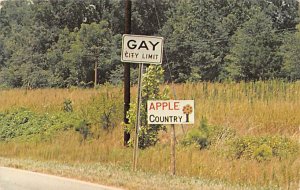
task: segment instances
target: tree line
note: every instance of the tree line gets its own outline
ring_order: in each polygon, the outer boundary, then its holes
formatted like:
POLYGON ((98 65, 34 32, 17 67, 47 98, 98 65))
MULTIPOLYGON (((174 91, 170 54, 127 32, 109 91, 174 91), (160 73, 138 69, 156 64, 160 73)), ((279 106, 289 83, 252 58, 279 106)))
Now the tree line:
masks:
MULTIPOLYGON (((165 37, 165 52, 163 66, 165 70, 164 78, 166 82, 213 81, 222 81, 227 80, 242 81, 269 80, 273 79, 296 80, 300 79, 300 43, 299 2, 295 0, 149 0, 142 1, 132 0, 132 34, 156 35, 165 37)), ((108 82, 117 84, 122 82, 123 72, 123 65, 120 61, 121 38, 124 31, 124 0, 7 0, 1 2, 0 15, 0 87, 28 87, 32 88, 47 87, 62 87, 79 86, 86 87, 93 84, 94 78, 95 63, 97 63, 97 80, 100 84, 108 82)), ((132 78, 136 77, 134 68, 132 64, 132 78)))

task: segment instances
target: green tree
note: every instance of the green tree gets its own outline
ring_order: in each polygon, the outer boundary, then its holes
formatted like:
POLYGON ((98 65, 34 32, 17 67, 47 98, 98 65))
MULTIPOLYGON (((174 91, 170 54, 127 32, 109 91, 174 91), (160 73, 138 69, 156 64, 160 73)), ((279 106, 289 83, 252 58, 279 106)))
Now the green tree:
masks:
POLYGON ((64 1, 58 0, 44 1, 34 0, 33 6, 32 6, 35 12, 35 19, 38 23, 48 27, 53 29, 53 27, 62 29, 66 27, 72 31, 76 28, 79 28, 82 23, 87 20, 86 15, 88 15, 91 10, 88 6, 89 5, 87 1, 80 0, 76 1, 70 0, 62 0, 64 1))
MULTIPOLYGON (((12 87, 29 87, 33 88, 48 86, 66 87, 72 85, 87 84, 94 80, 94 63, 98 61, 99 82, 112 81, 116 84, 122 77, 122 68, 119 60, 120 44, 124 26, 124 1, 116 0, 51 0, 47 1, 33 0, 20 0, 16 1, 2 1, 0 12, 0 83, 12 87), (102 31, 109 31, 104 34, 99 31, 95 23, 100 26, 102 31), (91 37, 97 35, 98 42, 91 37), (105 27, 100 25, 106 22, 105 27)), ((298 9, 299 3, 295 0, 242 0, 191 0, 187 1, 183 0, 151 0, 149 1, 132 1, 132 32, 136 34, 155 35, 159 33, 165 37, 165 63, 168 58, 170 64, 163 64, 165 69, 172 70, 164 76, 167 81, 181 82, 202 80, 209 81, 216 81, 224 79, 230 73, 232 78, 239 79, 248 77, 233 77, 232 73, 239 73, 240 64, 232 64, 234 57, 232 51, 238 40, 234 40, 233 35, 238 36, 247 21, 253 20, 252 8, 259 8, 266 18, 272 22, 271 26, 278 33, 294 28, 299 21, 298 9), (226 59, 231 61, 226 63, 226 59)), ((260 54, 265 56, 270 55, 274 58, 266 68, 263 62, 259 67, 265 68, 263 78, 279 77, 280 67, 280 56, 271 54, 267 51, 260 54)), ((289 75, 293 67, 286 60, 284 68, 284 72, 289 75)), ((267 45, 274 53, 281 42, 274 38, 276 45, 267 45)), ((251 79, 258 80, 256 74, 245 80, 251 79)), ((285 36, 281 35, 281 40, 285 40, 285 36)), ((242 74, 255 72, 257 71, 246 72, 242 74)), ((293 74, 293 78, 297 77, 293 74)))
POLYGON ((64 58, 71 48, 71 44, 74 43, 75 39, 75 33, 71 33, 68 29, 69 28, 65 28, 59 35, 59 37, 57 43, 53 44, 46 54, 46 61, 49 66, 49 69, 51 73, 51 76, 49 85, 51 86, 60 87, 65 87, 73 85, 76 85, 76 67, 64 58))
POLYGON ((29 87, 41 87, 47 85, 47 81, 44 80, 48 78, 46 75, 47 66, 45 63, 43 54, 38 52, 37 51, 39 43, 39 39, 36 38, 35 33, 30 27, 23 26, 19 25, 12 25, 10 35, 5 37, 4 44, 6 54, 6 58, 0 73, 1 82, 4 79, 3 83, 5 83, 9 86, 16 87, 20 87, 24 86, 29 87))
POLYGON ((300 78, 300 66, 299 62, 300 58, 300 26, 298 23, 297 28, 297 32, 295 33, 290 34, 286 37, 286 41, 284 43, 282 47, 282 50, 284 59, 284 64, 283 68, 284 76, 285 76, 292 80, 299 80, 300 78))
POLYGON ((272 19, 274 28, 279 29, 281 29, 294 28, 295 26, 299 21, 299 16, 298 12, 299 8, 299 1, 297 0, 255 0, 252 2, 254 7, 255 6, 259 6, 263 12, 267 15, 272 19))
POLYGON ((91 84, 94 80, 94 66, 97 61, 98 65, 98 82, 103 83, 109 80, 110 74, 119 62, 119 56, 117 55, 120 51, 119 47, 120 35, 113 36, 111 30, 110 30, 106 21, 103 21, 98 24, 97 23, 87 24, 82 24, 80 29, 78 31, 70 32, 66 27, 60 35, 58 42, 47 52, 47 61, 50 66, 51 64, 51 72, 53 73, 52 86, 64 87, 74 85, 83 85, 85 86, 91 84))
MULTIPOLYGON (((189 26, 191 22, 195 20, 194 14, 188 14, 192 8, 191 4, 178 3, 173 9, 168 17, 168 20, 162 29, 161 33, 165 38, 165 46, 167 51, 164 53, 168 56, 169 66, 172 71, 172 76, 167 75, 166 78, 167 81, 173 80, 176 82, 182 82, 187 80, 189 74, 191 69, 190 63, 186 58, 192 56, 192 47, 188 45, 189 41, 186 39, 189 34, 188 26, 189 26)), ((164 68, 167 69, 169 68, 164 68)))
POLYGON ((239 1, 235 0, 217 1, 213 0, 203 1, 190 0, 188 4, 184 1, 180 1, 170 10, 168 19, 161 32, 161 33, 166 39, 166 47, 170 65, 173 76, 165 76, 169 81, 171 77, 177 82, 183 82, 189 80, 209 80, 211 81, 218 80, 224 65, 224 58, 229 50, 228 41, 235 31, 247 18, 248 10, 251 5, 248 1, 239 1))
POLYGON ((146 1, 132 1, 132 31, 134 34, 153 35, 158 33, 159 29, 163 26, 167 19, 167 12, 174 4, 172 0, 150 0, 146 1))
POLYGON ((32 8, 32 3, 29 1, 5 1, 0 13, 1 15, 0 23, 2 27, 0 29, 3 36, 3 43, 5 59, 0 72, 0 81, 8 86, 17 87, 42 87, 48 85, 48 78, 49 74, 45 62, 44 54, 49 46, 47 46, 48 39, 47 38, 47 30, 42 27, 35 25, 34 18, 34 12, 32 8))
POLYGON ((272 27, 273 23, 270 17, 269 17, 259 8, 252 8, 253 13, 250 19, 243 24, 236 32, 231 41, 231 46, 230 53, 226 56, 227 62, 228 60, 227 70, 229 77, 235 80, 265 80, 274 78, 278 77, 281 69, 282 59, 278 52, 281 43, 277 35, 272 27))
POLYGON ((97 23, 87 24, 82 24, 80 30, 77 32, 75 32, 75 41, 71 45, 69 51, 64 53, 64 61, 70 63, 75 68, 75 72, 76 84, 78 85, 81 83, 91 83, 94 79, 94 65, 97 61, 99 72, 98 78, 102 83, 107 80, 108 80, 109 70, 112 59, 112 53, 113 41, 112 43, 113 38, 111 30, 108 28, 108 24, 106 21, 102 21, 98 25, 97 23))
POLYGON ((4 41, 2 36, 0 34, 0 71, 2 66, 3 67, 4 66, 5 58, 5 54, 4 41))

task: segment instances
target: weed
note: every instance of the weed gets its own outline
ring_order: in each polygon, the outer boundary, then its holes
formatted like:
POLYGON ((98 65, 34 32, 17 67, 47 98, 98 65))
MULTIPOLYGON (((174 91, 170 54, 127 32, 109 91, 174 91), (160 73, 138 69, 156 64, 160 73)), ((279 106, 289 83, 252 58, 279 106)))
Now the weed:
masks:
MULTIPOLYGON (((147 121, 147 100, 162 100, 168 98, 168 88, 166 88, 162 91, 160 91, 159 86, 162 82, 163 75, 163 71, 162 67, 149 66, 146 73, 143 76, 143 81, 144 85, 142 87, 142 99, 140 116, 141 124, 139 131, 139 139, 138 146, 143 149, 155 145, 159 141, 158 134, 160 130, 165 130, 165 126, 157 124, 155 125, 149 125, 147 121)), ((136 122, 137 104, 133 102, 130 106, 130 110, 128 111, 127 116, 129 120, 129 124, 126 127, 126 131, 133 132, 136 126, 136 122)))
POLYGON ((63 110, 66 112, 73 112, 73 110, 72 101, 69 99, 65 99, 64 102, 63 110))
POLYGON ((200 148, 200 149, 204 149, 209 148, 209 146, 223 143, 223 142, 233 138, 235 135, 235 131, 229 128, 227 128, 219 126, 209 125, 206 118, 202 118, 199 127, 192 128, 187 134, 183 140, 182 139, 182 144, 186 146, 186 145, 190 145, 193 144, 200 148))
MULTIPOLYGON (((190 135, 189 143, 199 146, 177 146, 176 153, 176 174, 190 177, 197 177, 204 179, 215 180, 263 189, 298 189, 300 178, 299 142, 300 110, 300 82, 287 83, 280 81, 267 81, 265 82, 247 83, 243 82, 237 83, 230 82, 222 83, 197 83, 175 84, 174 88, 178 99, 195 99, 195 126, 183 126, 184 130, 176 130, 176 138, 180 141, 186 138, 185 131, 190 135), (206 124, 201 123, 201 118, 206 118, 206 124), (196 143, 199 136, 203 139, 196 143), (199 152, 200 144, 204 147, 199 152)), ((104 163, 127 168, 131 168, 132 148, 123 148, 123 127, 119 126, 123 116, 123 104, 122 87, 104 86, 94 89, 82 89, 78 88, 62 89, 36 89, 32 90, 10 89, 0 89, 0 156, 37 159, 59 161, 66 163, 94 163, 104 163), (73 112, 63 112, 62 103, 66 98, 72 100, 73 112), (88 133, 81 133, 75 129, 88 127, 88 133), (84 143, 82 143, 84 138, 83 134, 88 134, 84 143)), ((155 146, 139 151, 138 170, 164 174, 169 172, 170 156, 169 142, 171 136, 166 132, 160 132, 156 137, 157 141, 155 146)), ((135 101, 136 87, 131 88, 132 100, 135 101)), ((164 90, 165 85, 161 85, 159 89, 164 90)), ((175 98, 170 93, 171 99, 175 98)))
POLYGON ((288 158, 292 156, 298 155, 299 151, 299 147, 298 143, 293 141, 288 138, 279 136, 265 136, 261 137, 249 136, 239 137, 230 142, 231 151, 230 153, 234 158, 241 159, 239 158, 255 159, 259 161, 268 160, 273 157, 276 157, 280 159, 284 159, 288 158))

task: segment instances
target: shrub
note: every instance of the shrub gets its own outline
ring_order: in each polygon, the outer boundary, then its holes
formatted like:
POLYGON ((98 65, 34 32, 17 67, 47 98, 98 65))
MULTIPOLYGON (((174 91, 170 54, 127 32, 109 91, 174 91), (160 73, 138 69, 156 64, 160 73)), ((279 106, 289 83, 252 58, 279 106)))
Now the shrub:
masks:
POLYGON ((38 114, 24 108, 20 108, 15 110, 4 112, 6 113, 0 113, 0 141, 9 141, 15 139, 20 139, 27 140, 34 139, 47 140, 47 138, 51 138, 56 132, 62 130, 66 130, 80 126, 83 120, 74 113, 61 112, 54 114, 47 114, 49 113, 42 114, 38 114))
POLYGON ((100 116, 100 125, 102 129, 108 130, 113 128, 116 126, 116 122, 113 121, 118 121, 120 115, 119 112, 118 107, 122 107, 119 105, 122 104, 114 99, 116 98, 110 98, 107 96, 102 96, 100 101, 99 103, 98 112, 100 116))
POLYGON ((295 142, 288 138, 279 136, 267 136, 261 137, 249 136, 244 137, 240 137, 235 139, 229 143, 230 148, 229 155, 237 159, 243 158, 250 159, 254 159, 258 161, 269 160, 273 157, 277 158, 282 159, 286 158, 290 156, 297 155, 299 152, 299 146, 297 142, 295 142))
POLYGON ((235 136, 235 132, 232 129, 219 126, 209 125, 207 124, 207 120, 203 117, 199 126, 190 130, 185 137, 182 142, 184 146, 190 145, 194 145, 202 149, 208 148, 210 145, 219 143, 227 140, 235 136))
MULTIPOLYGON (((147 100, 161 100, 168 99, 168 94, 169 92, 167 87, 161 93, 159 87, 163 80, 163 70, 161 66, 149 66, 146 73, 143 76, 142 94, 141 113, 141 124, 139 132, 139 147, 142 149, 156 144, 158 140, 158 132, 166 127, 162 125, 147 125, 147 100)), ((134 131, 135 127, 136 119, 136 103, 131 103, 130 108, 127 114, 129 121, 129 125, 126 126, 126 130, 130 132, 134 131)))
POLYGON ((89 134, 91 134, 90 130, 91 126, 92 125, 85 120, 83 120, 78 123, 80 124, 75 127, 75 131, 78 131, 82 136, 84 142, 87 138, 89 134))
POLYGON ((98 95, 90 99, 87 106, 83 107, 80 108, 81 113, 81 117, 90 122, 94 125, 92 126, 96 126, 97 130, 101 128, 108 131, 116 127, 121 121, 123 113, 123 105, 122 92, 117 93, 112 89, 115 87, 108 84, 106 84, 101 86, 101 93, 97 94, 98 95))
POLYGON ((273 154, 272 152, 272 148, 269 146, 265 144, 263 144, 258 147, 258 148, 254 150, 253 155, 254 159, 258 160, 256 161, 261 161, 270 160, 273 154))
POLYGON ((63 110, 66 112, 73 112, 73 110, 72 101, 69 99, 65 99, 63 105, 63 110))

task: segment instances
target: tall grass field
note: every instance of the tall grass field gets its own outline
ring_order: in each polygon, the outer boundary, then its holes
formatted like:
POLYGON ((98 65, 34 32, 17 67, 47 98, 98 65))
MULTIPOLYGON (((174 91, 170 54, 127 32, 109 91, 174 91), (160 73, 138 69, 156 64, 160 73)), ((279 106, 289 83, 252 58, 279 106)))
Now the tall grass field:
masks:
MULTIPOLYGON (((176 175, 181 176, 198 178, 225 183, 264 189, 298 189, 300 185, 300 82, 267 81, 269 82, 213 83, 197 83, 177 84, 170 88, 175 91, 177 99, 191 99, 195 101, 195 124, 186 126, 176 126, 176 175)), ((0 90, 0 157, 24 159, 32 159, 42 161, 55 161, 67 163, 101 163, 110 164, 130 170, 132 166, 133 147, 123 147, 123 88, 116 86, 104 85, 94 89, 38 89, 32 90, 20 89, 0 90)), ((158 135, 159 140, 156 145, 139 151, 138 156, 138 170, 147 172, 161 174, 168 174, 170 170, 170 131, 168 125, 165 130, 160 131, 158 135)), ((136 100, 136 88, 132 87, 131 91, 132 103, 136 100)), ((170 96, 174 100, 174 93, 171 89, 170 96)))

